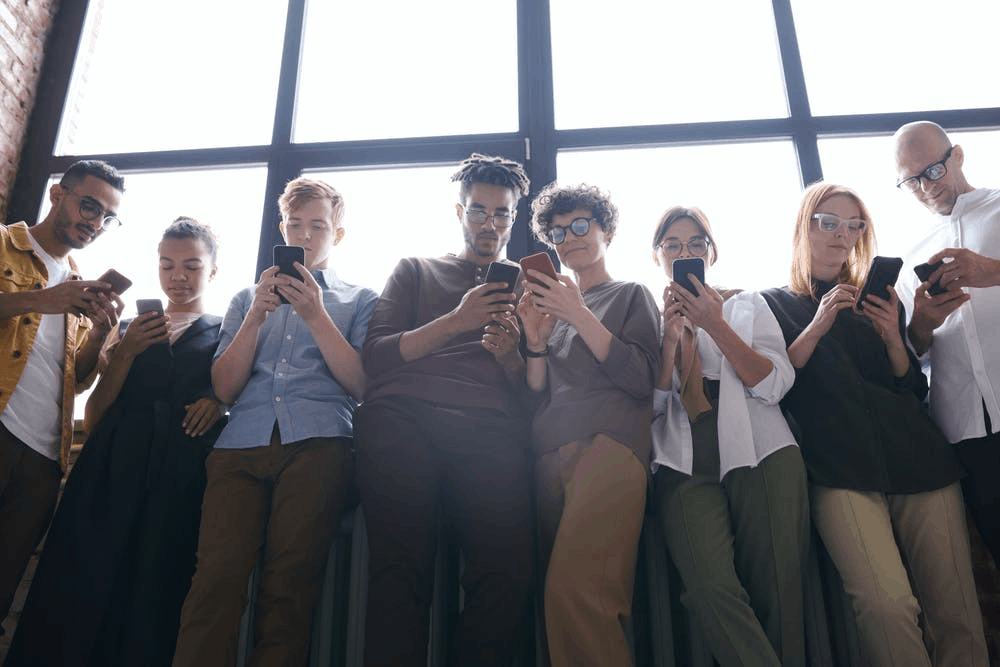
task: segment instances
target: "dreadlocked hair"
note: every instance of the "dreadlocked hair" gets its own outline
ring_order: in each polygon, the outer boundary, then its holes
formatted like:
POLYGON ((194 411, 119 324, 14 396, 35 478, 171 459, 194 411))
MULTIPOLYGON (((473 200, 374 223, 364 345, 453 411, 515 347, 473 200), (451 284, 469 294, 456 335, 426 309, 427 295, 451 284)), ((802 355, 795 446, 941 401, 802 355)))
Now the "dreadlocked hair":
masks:
POLYGON ((460 163, 458 171, 452 176, 451 181, 460 181, 460 198, 464 201, 468 195, 472 184, 481 183, 504 187, 513 190, 517 200, 527 195, 530 187, 530 181, 522 165, 515 161, 499 156, 490 156, 474 153, 460 163))

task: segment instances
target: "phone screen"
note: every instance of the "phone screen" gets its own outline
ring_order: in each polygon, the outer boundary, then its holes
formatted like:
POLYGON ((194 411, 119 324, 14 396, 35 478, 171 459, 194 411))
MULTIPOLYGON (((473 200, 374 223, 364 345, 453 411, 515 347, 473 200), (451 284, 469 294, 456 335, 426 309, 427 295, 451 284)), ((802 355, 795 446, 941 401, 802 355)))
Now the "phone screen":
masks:
MULTIPOLYGON (((304 265, 304 248, 300 246, 280 245, 273 246, 273 264, 278 267, 278 273, 287 275, 299 280, 303 279, 294 265, 296 261, 304 265)), ((286 304, 290 303, 278 292, 281 302, 286 304)))
POLYGON ((672 264, 672 274, 674 282, 681 286, 694 295, 698 297, 698 292, 693 283, 687 275, 694 274, 703 285, 704 283, 704 261, 701 257, 675 259, 672 264))

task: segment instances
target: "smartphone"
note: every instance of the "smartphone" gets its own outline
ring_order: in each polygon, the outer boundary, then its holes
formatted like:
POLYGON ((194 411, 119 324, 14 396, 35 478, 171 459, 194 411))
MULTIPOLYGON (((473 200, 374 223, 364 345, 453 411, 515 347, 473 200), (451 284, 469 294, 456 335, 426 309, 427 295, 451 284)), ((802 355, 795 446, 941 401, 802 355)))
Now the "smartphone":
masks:
MULTIPOLYGON (((925 282, 930 278, 931 274, 939 268, 944 261, 939 261, 933 264, 923 263, 914 267, 914 271, 922 283, 925 282)), ((940 283, 940 279, 929 286, 927 293, 932 296, 940 294, 947 290, 940 283)))
POLYGON ((694 274, 703 285, 705 278, 705 268, 703 258, 697 257, 693 258, 683 258, 673 260, 672 267, 672 274, 674 282, 683 287, 695 296, 699 294, 695 286, 688 276, 694 274))
MULTIPOLYGON (((279 268, 278 273, 290 276, 298 280, 302 279, 301 275, 294 266, 294 261, 304 265, 304 248, 300 246, 280 245, 273 246, 273 264, 279 268)), ((286 304, 290 303, 278 292, 281 302, 286 304)))
POLYGON ((872 294, 886 300, 891 299, 887 289, 888 285, 895 285, 900 270, 903 264, 903 259, 896 257, 876 256, 873 260, 864 283, 858 297, 857 304, 867 303, 867 295, 872 294))
POLYGON ((500 293, 514 293, 519 270, 518 266, 499 262, 492 262, 489 266, 485 279, 485 283, 497 283, 501 282, 506 284, 506 288, 492 290, 486 295, 500 293))
POLYGON ((543 284, 539 280, 529 277, 527 271, 533 269, 542 273, 556 280, 557 273, 551 258, 548 253, 543 251, 525 257, 520 260, 520 266, 525 278, 537 284, 543 284))
POLYGON ((136 302, 137 314, 141 315, 148 312, 155 312, 158 316, 162 317, 164 313, 162 302, 158 299, 138 299, 136 302))
POLYGON ((111 284, 111 289, 110 291, 120 295, 132 285, 132 281, 114 269, 110 268, 97 279, 111 284))

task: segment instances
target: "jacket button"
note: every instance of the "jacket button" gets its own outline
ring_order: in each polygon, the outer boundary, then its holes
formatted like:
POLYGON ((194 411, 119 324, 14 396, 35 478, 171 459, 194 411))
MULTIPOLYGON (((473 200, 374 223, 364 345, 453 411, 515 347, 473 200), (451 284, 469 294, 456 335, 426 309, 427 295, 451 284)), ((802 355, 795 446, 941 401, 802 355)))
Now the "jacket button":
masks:
POLYGON ((21 357, 22 353, 18 350, 14 350, 12 354, 13 358, 17 359, 21 357))
POLYGON ((34 286, 35 289, 40 289, 42 288, 42 284, 40 283, 36 283, 34 286))
POLYGON ((13 274, 13 271, 9 268, 5 270, 4 273, 7 276, 9 276, 13 274))

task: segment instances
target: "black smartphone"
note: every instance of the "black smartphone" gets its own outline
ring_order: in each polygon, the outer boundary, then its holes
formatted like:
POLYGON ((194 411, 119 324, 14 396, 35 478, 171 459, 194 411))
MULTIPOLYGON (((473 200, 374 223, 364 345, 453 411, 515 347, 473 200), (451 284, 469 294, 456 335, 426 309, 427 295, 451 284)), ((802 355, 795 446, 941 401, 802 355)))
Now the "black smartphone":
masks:
MULTIPOLYGON (((294 266, 294 261, 304 265, 304 248, 300 246, 280 245, 273 246, 273 264, 279 268, 278 273, 290 276, 298 280, 302 280, 302 276, 294 266)), ((278 292, 281 302, 286 304, 290 303, 278 292)))
POLYGON ((506 288, 492 290, 486 295, 501 293, 514 293, 517 278, 520 271, 518 266, 499 262, 492 262, 488 268, 485 279, 485 283, 506 283, 506 288))
POLYGON ((672 274, 674 282, 681 286, 694 295, 698 296, 698 291, 688 276, 694 274, 703 285, 705 280, 704 265, 704 260, 699 257, 690 258, 674 259, 672 265, 672 274))
POLYGON ((112 267, 99 277, 98 280, 111 284, 111 289, 110 291, 120 295, 132 285, 132 281, 114 269, 112 267))
POLYGON ((548 253, 543 251, 525 257, 520 260, 520 266, 525 278, 537 284, 542 282, 528 276, 527 271, 531 269, 538 271, 556 280, 557 273, 554 265, 548 253))
POLYGON ((138 299, 136 302, 137 314, 141 315, 148 312, 154 312, 161 317, 164 315, 163 305, 160 299, 138 299))
MULTIPOLYGON (((943 261, 939 261, 933 264, 923 263, 914 267, 914 271, 922 283, 926 282, 934 272, 942 265, 943 261)), ((927 293, 932 296, 940 294, 947 290, 940 283, 940 279, 929 286, 927 293)))
POLYGON ((888 285, 895 285, 900 270, 903 264, 903 259, 896 257, 876 256, 873 260, 864 283, 858 297, 857 304, 867 303, 867 295, 872 294, 886 300, 891 299, 887 289, 888 285))

